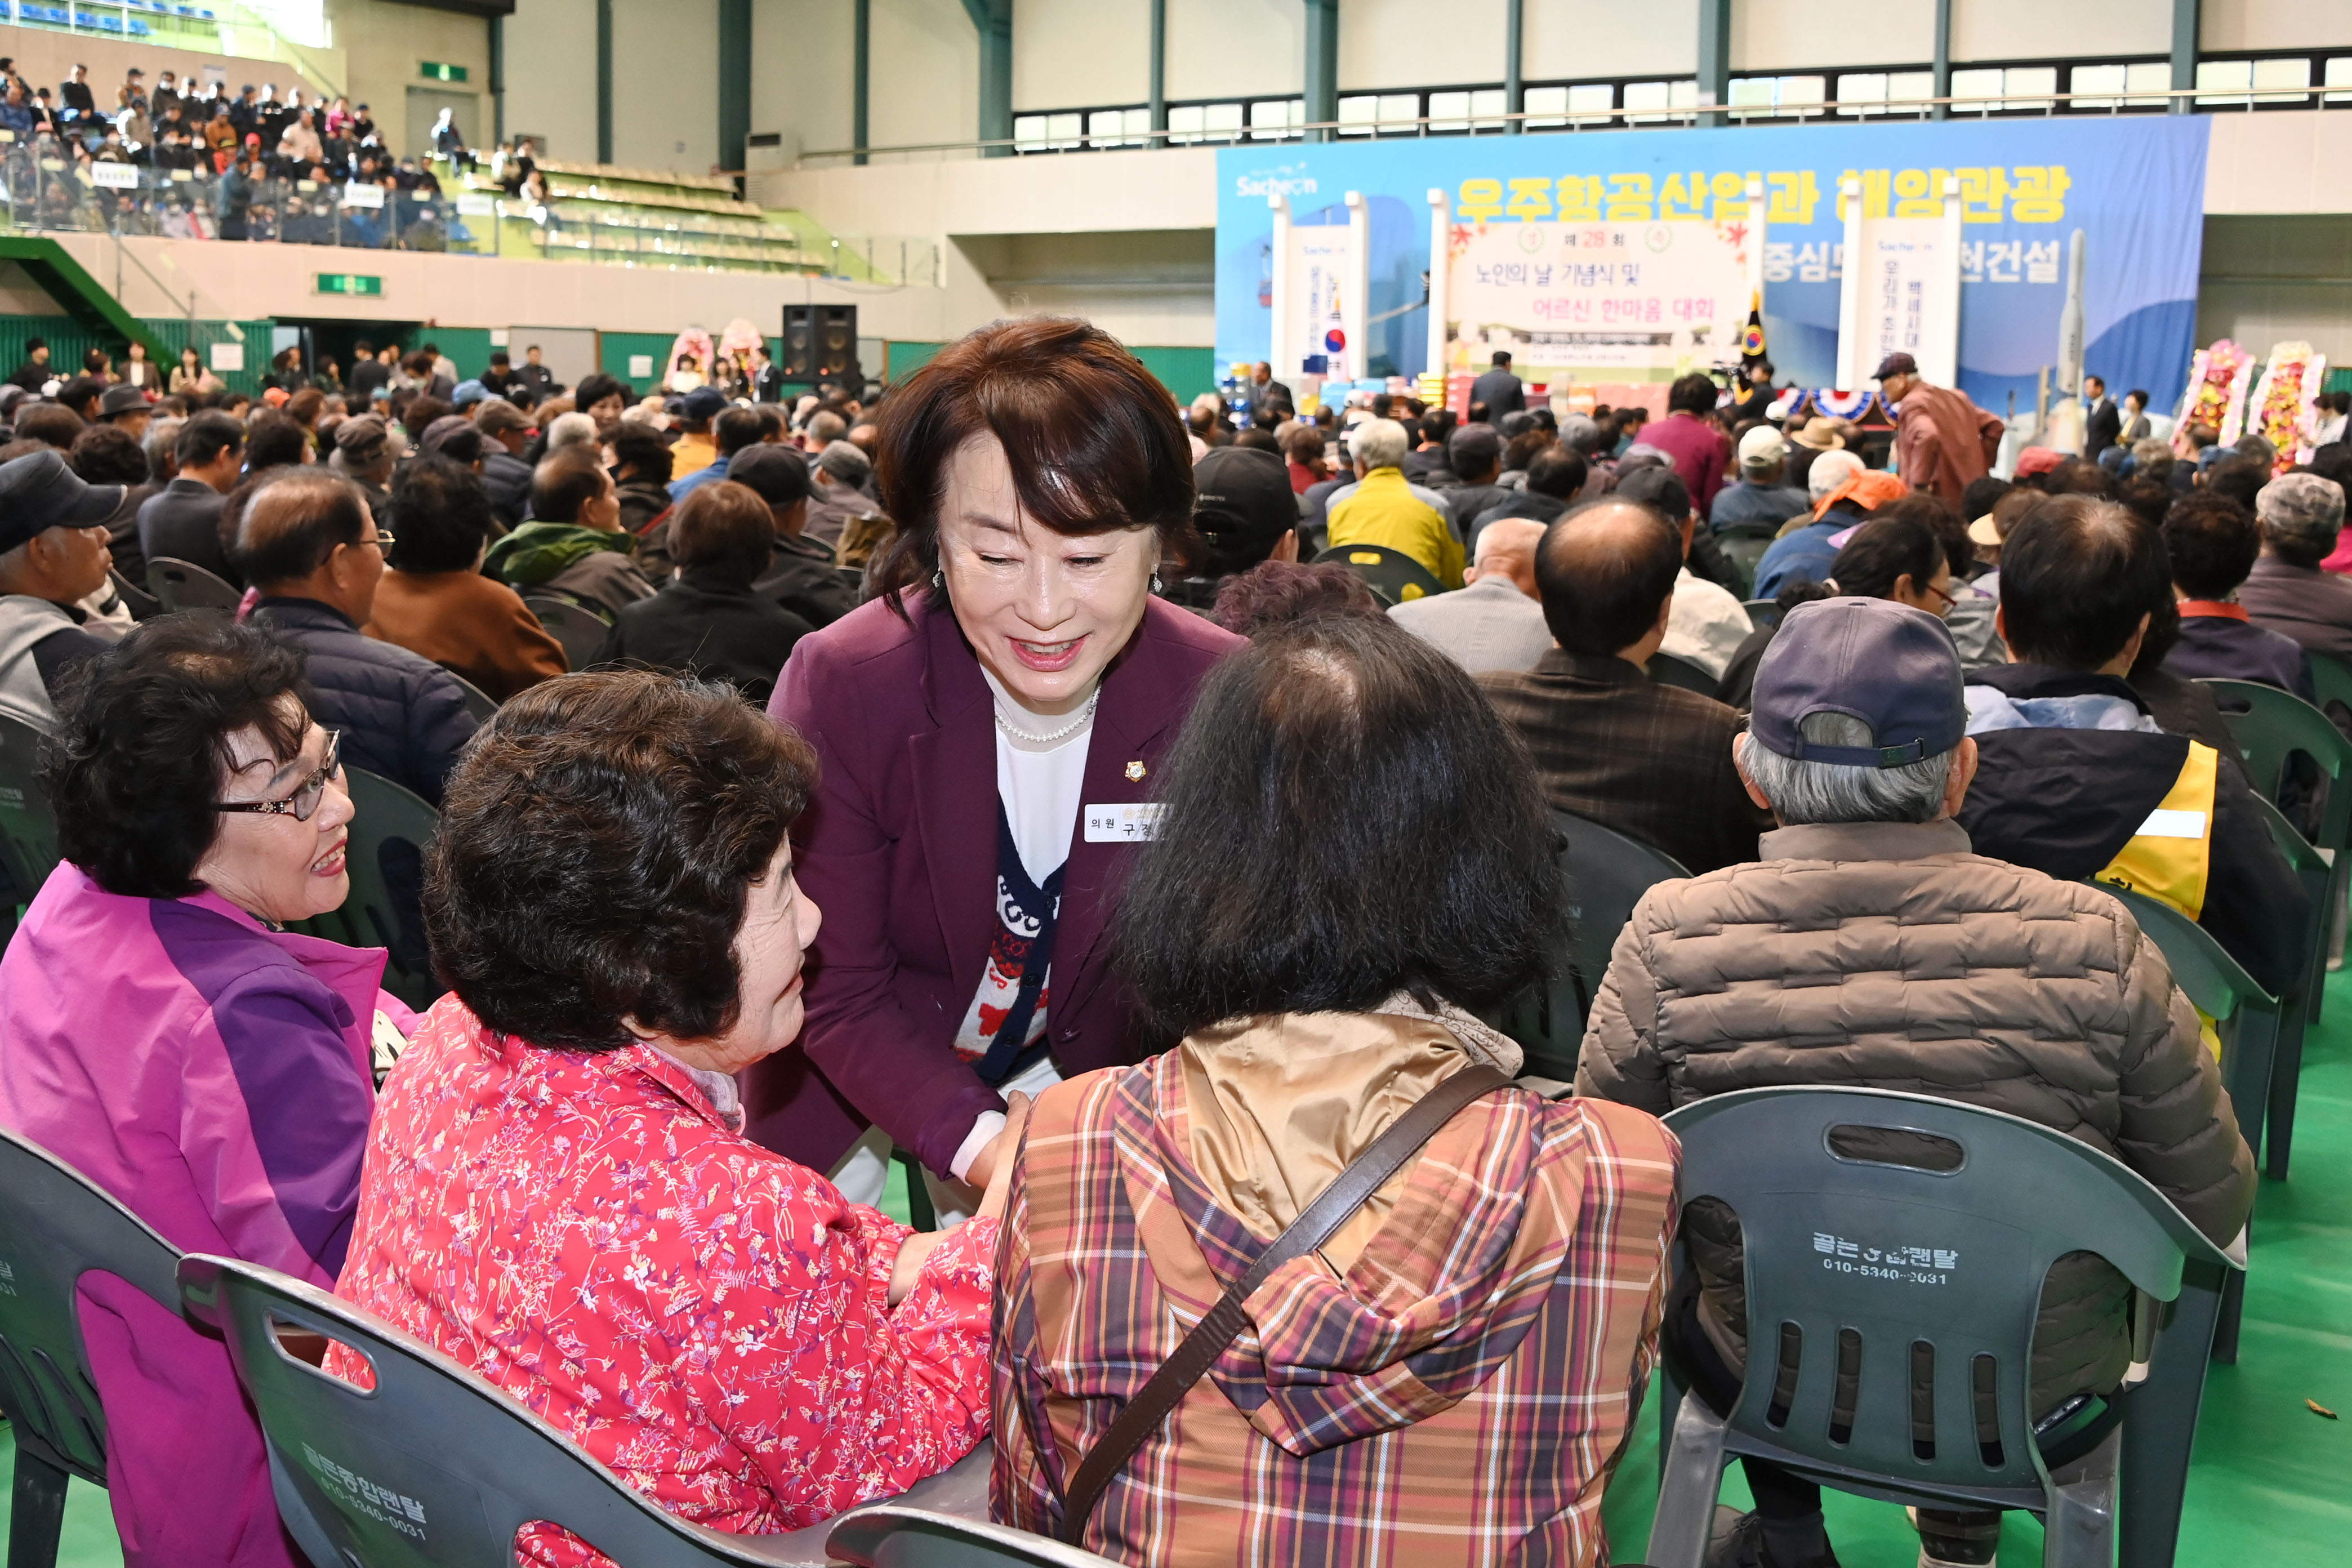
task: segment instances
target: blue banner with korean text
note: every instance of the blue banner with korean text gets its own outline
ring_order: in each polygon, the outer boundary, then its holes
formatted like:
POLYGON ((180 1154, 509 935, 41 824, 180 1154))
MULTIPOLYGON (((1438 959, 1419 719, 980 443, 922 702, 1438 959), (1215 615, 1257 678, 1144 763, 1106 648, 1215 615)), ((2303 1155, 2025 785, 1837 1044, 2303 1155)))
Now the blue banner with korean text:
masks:
POLYGON ((1954 175, 1963 203, 1958 385, 1982 406, 2001 413, 2011 394, 2029 407, 2040 367, 2057 363, 2071 235, 2084 235, 2084 365, 2117 391, 2145 387, 2158 408, 2177 398, 2192 353, 2209 127, 2202 116, 2134 116, 1540 133, 1231 147, 1218 153, 1217 350, 1220 364, 1268 357, 1273 193, 1287 195, 1296 224, 1345 223, 1347 192, 1363 192, 1370 219, 1367 368, 1374 374, 1419 374, 1427 365, 1430 189, 1446 192, 1454 226, 1718 224, 1745 209, 1748 181, 1761 181, 1767 209, 1762 264, 1767 344, 1784 384, 1830 385, 1834 368, 1844 232, 1838 194, 1843 178, 1858 179, 1866 216, 1938 216, 1944 174, 1954 175))

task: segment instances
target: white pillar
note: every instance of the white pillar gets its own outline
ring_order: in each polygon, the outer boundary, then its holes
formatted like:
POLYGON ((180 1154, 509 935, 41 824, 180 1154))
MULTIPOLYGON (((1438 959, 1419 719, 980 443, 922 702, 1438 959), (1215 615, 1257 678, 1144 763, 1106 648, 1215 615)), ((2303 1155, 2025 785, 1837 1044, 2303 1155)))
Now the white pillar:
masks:
POLYGON ((1444 189, 1433 187, 1428 190, 1427 198, 1431 211, 1426 370, 1443 377, 1447 374, 1450 246, 1450 201, 1444 189))
POLYGON ((1957 387, 1957 344, 1962 297, 1963 205, 1957 176, 1947 171, 1943 176, 1943 209, 1938 250, 1939 268, 1936 285, 1948 302, 1948 318, 1953 324, 1948 356, 1939 348, 1935 364, 1922 364, 1922 376, 1931 384, 1947 387, 1957 387))
POLYGON ((1360 191, 1348 191, 1344 199, 1348 209, 1350 243, 1349 282, 1343 313, 1343 330, 1347 338, 1347 356, 1352 380, 1367 377, 1370 358, 1368 339, 1370 266, 1370 229, 1368 203, 1360 191))
POLYGON ((1270 347, 1266 356, 1276 380, 1288 380, 1301 369, 1297 346, 1297 331, 1295 324, 1291 262, 1293 249, 1291 235, 1292 215, 1286 196, 1277 192, 1268 197, 1272 218, 1270 347))
POLYGON ((1837 378, 1836 391, 1854 391, 1864 385, 1873 364, 1856 362, 1865 354, 1860 322, 1862 295, 1865 280, 1860 274, 1864 264, 1862 184, 1859 179, 1850 178, 1842 181, 1841 191, 1844 207, 1843 248, 1838 322, 1837 378))
POLYGON ((1768 205, 1763 183, 1759 179, 1750 177, 1747 182, 1745 191, 1748 220, 1751 234, 1748 268, 1748 279, 1753 306, 1760 312, 1761 291, 1765 282, 1764 247, 1766 243, 1768 205))

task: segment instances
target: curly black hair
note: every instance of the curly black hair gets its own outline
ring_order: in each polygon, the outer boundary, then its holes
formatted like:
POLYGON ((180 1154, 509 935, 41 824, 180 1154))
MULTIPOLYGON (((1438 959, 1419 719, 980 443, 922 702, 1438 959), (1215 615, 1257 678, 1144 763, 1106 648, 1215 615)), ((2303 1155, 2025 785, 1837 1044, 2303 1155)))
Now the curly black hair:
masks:
POLYGON ((576 674, 544 682, 509 700, 478 735, 448 782, 437 836, 427 863, 423 909, 437 974, 488 1027, 541 1047, 609 1051, 630 1043, 624 1018, 679 1039, 707 1039, 726 1032, 738 1016, 740 972, 733 949, 751 883, 765 871, 816 784, 817 756, 808 742, 744 703, 732 688, 637 670, 576 674))
POLYGON ((212 615, 174 615, 144 621, 112 647, 73 668, 59 695, 60 728, 45 754, 43 783, 55 806, 61 854, 111 894, 172 900, 201 891, 194 871, 220 831, 215 802, 232 764, 227 737, 255 728, 279 759, 297 755, 310 721, 303 651, 264 629, 212 615))
POLYGON ((1562 942, 1561 874, 1549 811, 1526 749, 1459 665, 1386 616, 1320 616, 1270 628, 1209 675, 1165 768, 1159 836, 1139 856, 1118 912, 1117 963, 1156 1026, 1180 1036, 1239 1015, 1369 1010, 1400 989, 1477 1010, 1500 1003, 1549 973, 1562 942))

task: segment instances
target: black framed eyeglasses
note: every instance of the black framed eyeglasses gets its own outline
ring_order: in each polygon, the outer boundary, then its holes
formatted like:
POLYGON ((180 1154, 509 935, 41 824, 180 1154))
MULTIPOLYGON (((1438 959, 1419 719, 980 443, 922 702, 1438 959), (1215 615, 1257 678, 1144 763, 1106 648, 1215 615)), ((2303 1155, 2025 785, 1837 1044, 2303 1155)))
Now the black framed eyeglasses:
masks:
POLYGON ((214 809, 221 812, 291 816, 296 821, 306 823, 314 816, 328 784, 341 772, 339 757, 341 731, 328 730, 325 753, 320 766, 300 782, 290 795, 280 799, 234 803, 215 803, 214 809))

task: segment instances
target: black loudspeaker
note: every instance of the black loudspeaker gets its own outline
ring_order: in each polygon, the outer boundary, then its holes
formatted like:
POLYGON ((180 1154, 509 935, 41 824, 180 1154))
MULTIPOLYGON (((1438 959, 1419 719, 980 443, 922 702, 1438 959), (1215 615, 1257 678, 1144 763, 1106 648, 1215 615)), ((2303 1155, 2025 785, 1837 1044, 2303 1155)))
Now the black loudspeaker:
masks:
POLYGON ((856 307, 835 305, 787 305, 783 308, 782 371, 784 381, 805 383, 852 376, 857 369, 856 307))

